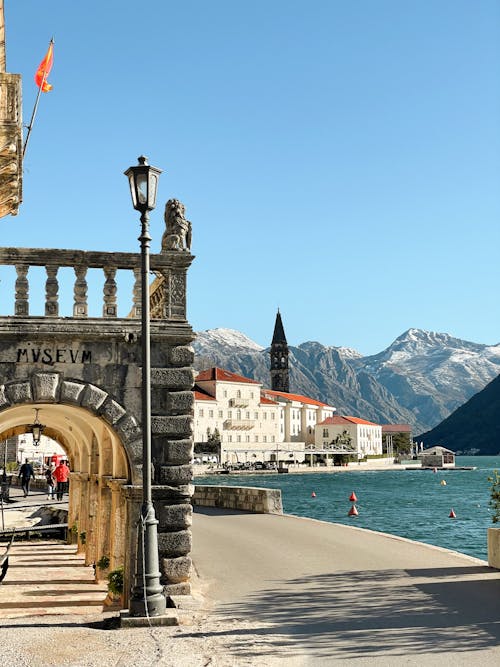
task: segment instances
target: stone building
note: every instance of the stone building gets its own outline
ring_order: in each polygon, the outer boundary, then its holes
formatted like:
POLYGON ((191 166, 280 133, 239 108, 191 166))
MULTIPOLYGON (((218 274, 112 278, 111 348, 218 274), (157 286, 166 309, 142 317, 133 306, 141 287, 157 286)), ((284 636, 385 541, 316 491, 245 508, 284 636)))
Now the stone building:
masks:
MULTIPOLYGON (((78 547, 89 566, 107 555, 110 570, 123 565, 125 576, 124 603, 127 607, 135 571, 137 548, 137 524, 142 505, 141 348, 141 253, 120 253, 54 249, 0 248, 0 263, 16 272, 13 315, 0 316, 0 441, 29 432, 36 413, 47 436, 62 446, 71 468, 68 523, 79 537, 78 547), (131 271, 135 277, 131 317, 118 318, 116 271, 131 271), (46 272, 44 313, 32 314, 29 296, 30 268, 43 266, 46 272), (87 272, 103 273, 102 317, 88 317, 87 272), (60 267, 72 267, 75 275, 72 313, 60 313, 58 272, 60 267)), ((156 318, 150 322, 151 362, 152 499, 158 521, 159 564, 162 589, 165 596, 190 593, 192 492, 193 356, 194 333, 186 318, 186 273, 194 257, 187 250, 168 250, 150 256, 150 269, 163 278, 164 290, 156 318)), ((107 570, 96 569, 96 576, 105 578, 107 570)))
POLYGON ((295 394, 264 389, 261 383, 219 368, 215 367, 199 372, 196 378, 195 392, 194 433, 195 443, 203 448, 203 443, 207 443, 216 431, 220 442, 218 455, 222 463, 243 463, 255 461, 293 461, 303 462, 306 443, 314 442, 314 427, 317 421, 334 414, 334 408, 319 401, 295 394))
POLYGON ((366 456, 382 454, 382 429, 380 425, 368 421, 357 417, 334 415, 317 424, 315 428, 315 449, 351 455, 360 459, 366 456))

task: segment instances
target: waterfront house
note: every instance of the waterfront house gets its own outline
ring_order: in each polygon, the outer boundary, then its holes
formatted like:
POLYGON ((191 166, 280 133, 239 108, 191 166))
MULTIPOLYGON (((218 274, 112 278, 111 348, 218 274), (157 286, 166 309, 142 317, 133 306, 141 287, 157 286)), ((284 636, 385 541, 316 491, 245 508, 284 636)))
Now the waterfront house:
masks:
POLYGON ((434 447, 424 450, 417 456, 421 461, 422 467, 455 467, 455 453, 451 450, 445 448, 441 446, 434 446, 434 447))
POLYGON ((345 455, 359 459, 369 456, 382 455, 382 427, 378 424, 353 416, 346 416, 334 415, 317 424, 315 428, 315 440, 314 449, 316 453, 322 451, 327 459, 329 454, 336 455, 345 455))

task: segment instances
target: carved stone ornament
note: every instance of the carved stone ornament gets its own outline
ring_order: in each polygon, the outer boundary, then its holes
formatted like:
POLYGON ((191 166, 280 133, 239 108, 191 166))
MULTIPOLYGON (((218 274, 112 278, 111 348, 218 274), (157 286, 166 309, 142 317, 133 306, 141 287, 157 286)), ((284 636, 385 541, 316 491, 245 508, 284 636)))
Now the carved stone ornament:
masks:
POLYGON ((166 228, 162 238, 161 252, 163 253, 171 250, 190 251, 191 245, 192 227, 191 222, 185 218, 185 207, 178 199, 169 199, 166 204, 164 217, 166 228))

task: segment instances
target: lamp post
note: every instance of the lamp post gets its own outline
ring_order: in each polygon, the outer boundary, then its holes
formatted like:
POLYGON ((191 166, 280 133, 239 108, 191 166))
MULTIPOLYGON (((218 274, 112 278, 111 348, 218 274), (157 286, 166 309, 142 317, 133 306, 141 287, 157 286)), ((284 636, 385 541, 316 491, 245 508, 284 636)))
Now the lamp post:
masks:
POLYGON ((151 476, 151 400, 150 377, 150 323, 149 278, 150 266, 149 253, 151 237, 149 233, 149 212, 155 208, 158 181, 161 170, 149 165, 145 157, 138 157, 138 165, 131 167, 124 172, 129 180, 133 208, 141 213, 141 234, 139 239, 141 246, 141 334, 142 356, 142 431, 143 449, 142 472, 143 481, 141 514, 138 535, 136 575, 129 607, 130 615, 138 617, 158 616, 165 613, 166 603, 160 579, 158 549, 157 521, 152 501, 151 476))

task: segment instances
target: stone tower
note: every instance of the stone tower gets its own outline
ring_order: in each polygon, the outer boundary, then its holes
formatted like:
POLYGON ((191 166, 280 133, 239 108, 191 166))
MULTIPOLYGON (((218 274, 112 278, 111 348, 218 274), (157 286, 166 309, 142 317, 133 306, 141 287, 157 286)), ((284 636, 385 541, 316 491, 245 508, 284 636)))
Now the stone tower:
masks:
POLYGON ((270 372, 271 376, 271 388, 275 391, 289 392, 289 361, 288 363, 289 353, 288 346, 280 313, 278 309, 275 325, 273 337, 270 350, 271 362, 270 372))

